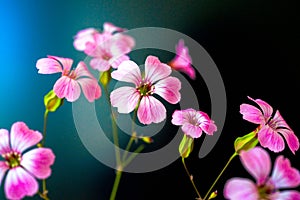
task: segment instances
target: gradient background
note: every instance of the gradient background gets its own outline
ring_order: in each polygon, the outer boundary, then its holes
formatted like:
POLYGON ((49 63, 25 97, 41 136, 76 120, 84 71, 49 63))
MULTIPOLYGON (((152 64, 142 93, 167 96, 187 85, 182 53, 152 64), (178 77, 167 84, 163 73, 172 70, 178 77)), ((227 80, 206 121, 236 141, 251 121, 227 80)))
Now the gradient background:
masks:
MULTIPOLYGON (((239 113, 239 105, 245 102, 249 103, 247 96, 263 99, 279 110, 295 133, 300 137, 299 116, 300 110, 298 94, 300 88, 299 61, 300 32, 298 28, 300 23, 299 8, 294 1, 286 1, 279 3, 272 1, 220 1, 214 0, 186 1, 111 1, 87 0, 83 1, 8 1, 0 0, 0 49, 1 66, 0 91, 0 127, 8 130, 15 121, 24 121, 31 129, 42 130, 44 109, 43 97, 52 87, 59 75, 38 75, 35 66, 37 60, 48 55, 53 55, 73 58, 75 63, 85 58, 84 54, 75 50, 73 46, 73 37, 79 30, 89 27, 95 27, 101 29, 104 22, 109 22, 128 29, 153 26, 167 28, 182 32, 199 42, 208 52, 218 67, 223 78, 227 95, 228 111, 223 132, 216 146, 208 156, 200 160, 197 156, 201 140, 197 141, 195 149, 186 162, 202 195, 206 192, 219 172, 233 152, 232 144, 235 138, 251 131, 255 127, 242 119, 239 113)), ((56 161, 52 168, 54 173, 47 181, 51 200, 74 199, 108 199, 114 179, 114 170, 107 167, 92 157, 81 143, 73 122, 71 104, 67 103, 55 113, 50 113, 48 124, 47 146, 52 148, 56 155, 56 161)), ((125 173, 122 178, 117 199, 180 199, 194 199, 196 196, 179 159, 171 165, 155 172, 140 174, 125 173)), ((222 199, 223 185, 228 178, 235 176, 249 176, 236 158, 217 185, 220 195, 218 199, 222 199)), ((295 156, 287 149, 282 154, 290 158, 293 165, 300 170, 299 153, 295 156)), ((205 103, 199 107, 208 113, 210 107, 205 103)), ((4 199, 2 184, 0 190, 0 199, 4 199)), ((197 88, 197 82, 192 82, 193 86, 197 88)), ((36 197, 27 199, 40 199, 36 197)), ((271 154, 273 158, 277 154, 271 154)))

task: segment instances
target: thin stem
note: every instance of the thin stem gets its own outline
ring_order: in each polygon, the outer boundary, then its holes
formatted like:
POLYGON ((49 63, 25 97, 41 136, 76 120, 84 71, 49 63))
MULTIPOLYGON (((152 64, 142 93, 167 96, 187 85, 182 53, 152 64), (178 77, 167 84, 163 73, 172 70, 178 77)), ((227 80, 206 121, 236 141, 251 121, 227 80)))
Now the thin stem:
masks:
POLYGON ((44 113, 44 118, 43 133, 43 139, 41 145, 44 146, 46 134, 47 124, 48 114, 48 110, 46 109, 44 113))
POLYGON ((144 149, 144 145, 141 145, 127 158, 128 159, 123 162, 123 167, 126 167, 137 155, 139 153, 144 149))
POLYGON ((229 159, 228 161, 218 176, 208 191, 205 196, 203 200, 205 200, 207 198, 211 191, 214 187, 217 182, 222 175, 225 170, 229 165, 231 161, 232 161, 234 157, 238 155, 236 152, 229 158, 229 159))
POLYGON ((116 176, 114 182, 113 188, 111 193, 110 200, 114 200, 115 199, 118 188, 122 174, 122 169, 119 170, 119 168, 116 173, 116 176))
POLYGON ((189 177, 190 180, 198 196, 198 199, 202 200, 200 199, 202 199, 200 194, 195 185, 192 177, 187 168, 183 157, 182 158, 182 162, 186 172, 189 177))

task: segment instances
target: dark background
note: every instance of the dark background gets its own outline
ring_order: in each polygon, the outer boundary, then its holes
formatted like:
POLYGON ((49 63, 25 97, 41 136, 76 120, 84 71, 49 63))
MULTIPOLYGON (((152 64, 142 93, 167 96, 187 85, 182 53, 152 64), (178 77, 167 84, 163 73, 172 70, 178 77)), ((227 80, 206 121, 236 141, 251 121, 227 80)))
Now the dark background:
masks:
MULTIPOLYGON (((263 1, 256 0, 248 1, 219 1, 215 0, 187 1, 98 1, 94 0, 80 1, 4 1, 0 0, 0 49, 1 53, 0 106, 0 127, 8 130, 15 121, 24 121, 31 129, 42 130, 44 106, 43 97, 52 87, 59 75, 39 76, 35 67, 36 60, 49 54, 73 58, 75 63, 85 58, 84 54, 75 50, 73 46, 73 37, 79 30, 89 27, 95 27, 101 29, 104 22, 111 22, 115 25, 129 29, 141 27, 159 27, 172 29, 184 33, 198 42, 209 54, 216 64, 222 76, 225 85, 227 98, 227 116, 222 134, 215 148, 204 159, 199 159, 197 154, 202 140, 197 140, 195 149, 186 162, 202 195, 204 195, 233 152, 233 140, 251 131, 256 127, 243 120, 239 112, 240 103, 249 103, 247 96, 264 99, 279 111, 298 137, 300 132, 299 121, 300 107, 298 97, 300 87, 299 68, 299 57, 300 33, 298 28, 300 23, 299 7, 295 1, 263 1)), ((53 172, 47 183, 50 191, 49 197, 54 200, 71 199, 108 199, 114 179, 114 170, 107 167, 90 155, 80 141, 73 121, 71 103, 66 103, 62 108, 49 116, 47 144, 56 153, 56 163, 52 166, 53 172)), ((196 195, 179 159, 170 165, 158 171, 141 174, 123 173, 117 199, 195 199, 196 195)), ((236 158, 216 186, 219 192, 219 199, 223 199, 222 192, 225 181, 234 176, 250 177, 240 164, 239 159, 236 158)), ((299 152, 294 156, 288 149, 281 153, 290 159, 293 166, 300 169, 299 152)), ((209 112, 210 106, 206 96, 203 104, 198 104, 203 111, 209 112)), ((0 193, 0 199, 4 199, 2 183, 0 193)), ((198 81, 190 82, 196 89, 198 81)), ((273 161, 277 154, 271 153, 273 161)))

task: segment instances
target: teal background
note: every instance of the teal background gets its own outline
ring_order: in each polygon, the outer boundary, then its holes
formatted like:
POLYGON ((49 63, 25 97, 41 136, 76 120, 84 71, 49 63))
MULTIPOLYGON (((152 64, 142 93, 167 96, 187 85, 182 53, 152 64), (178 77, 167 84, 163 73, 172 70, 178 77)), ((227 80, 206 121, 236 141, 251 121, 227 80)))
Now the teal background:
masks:
MULTIPOLYGON (((300 106, 297 96, 300 88, 299 65, 299 25, 300 19, 295 0, 278 3, 271 1, 219 1, 215 0, 183 1, 103 1, 96 0, 76 1, 32 1, 8 1, 0 0, 0 56, 1 62, 0 95, 0 128, 9 129, 15 121, 24 121, 30 128, 42 131, 44 110, 43 97, 52 87, 59 75, 39 75, 35 67, 37 60, 48 55, 53 55, 73 58, 75 65, 86 56, 82 53, 75 50, 73 46, 73 37, 78 31, 88 27, 95 27, 101 29, 104 22, 111 22, 115 25, 129 29, 140 27, 162 27, 179 31, 197 40, 209 53, 221 72, 227 93, 228 111, 224 129, 216 148, 204 159, 198 160, 196 148, 187 164, 195 178, 196 185, 201 186, 200 192, 204 194, 233 151, 232 144, 235 138, 251 131, 255 127, 242 120, 238 111, 241 103, 248 102, 246 95, 265 100, 280 112, 298 136, 300 132, 299 121, 300 106)), ((49 115, 46 144, 55 151, 56 157, 52 175, 47 181, 51 200, 108 199, 114 178, 114 170, 107 167, 92 157, 81 143, 73 123, 71 104, 67 102, 56 112, 49 115)), ((185 199, 194 199, 196 196, 179 159, 171 165, 158 171, 142 174, 123 174, 117 199, 177 199, 181 195, 185 199)), ((221 198, 224 181, 233 176, 248 176, 237 158, 217 186, 221 198)), ((300 170, 299 153, 293 155, 288 150, 283 153, 291 159, 292 164, 300 170)), ((204 104, 199 105, 205 111, 210 109, 205 96, 204 104)), ((4 199, 2 184, 0 190, 0 199, 4 199)), ((198 82, 191 82, 196 89, 198 82)))

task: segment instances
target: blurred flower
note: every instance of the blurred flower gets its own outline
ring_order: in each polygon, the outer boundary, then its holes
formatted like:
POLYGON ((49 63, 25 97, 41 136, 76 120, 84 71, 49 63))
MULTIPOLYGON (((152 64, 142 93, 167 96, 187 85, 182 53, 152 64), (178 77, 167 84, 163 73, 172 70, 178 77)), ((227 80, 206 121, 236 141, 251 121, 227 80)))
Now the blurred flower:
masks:
POLYGON ((189 49, 184 45, 184 41, 181 39, 176 46, 176 54, 175 58, 168 63, 174 70, 181 71, 187 74, 191 79, 195 79, 196 77, 195 71, 191 64, 192 64, 192 60, 190 55, 189 54, 189 49))
POLYGON ((260 99, 254 99, 247 97, 259 105, 260 109, 252 105, 246 104, 242 104, 240 107, 240 112, 243 116, 243 119, 256 124, 260 124, 260 128, 257 134, 259 142, 260 142, 261 146, 268 148, 272 151, 277 152, 283 151, 285 146, 284 137, 289 147, 293 154, 299 149, 299 141, 291 128, 287 124, 280 114, 278 109, 272 117, 273 112, 273 108, 269 104, 264 101, 260 99))
POLYGON ((145 76, 142 75, 138 65, 132 61, 125 61, 119 66, 117 70, 112 72, 112 78, 121 81, 132 83, 136 86, 134 87, 126 86, 118 88, 111 92, 110 98, 112 106, 117 107, 119 113, 129 113, 135 109, 138 105, 137 115, 140 122, 144 124, 158 123, 166 118, 166 110, 164 106, 160 101, 153 97, 153 93, 160 96, 170 103, 175 104, 179 102, 181 97, 179 91, 181 88, 181 82, 177 78, 168 76, 171 74, 171 68, 167 65, 163 63, 156 57, 152 56, 147 56, 145 63, 145 76))
POLYGON ((110 67, 117 68, 122 61, 129 60, 129 58, 126 54, 130 52, 134 46, 135 42, 133 38, 129 36, 124 34, 125 29, 117 27, 110 23, 104 23, 104 29, 102 33, 93 28, 89 28, 79 31, 74 38, 74 48, 80 51, 84 51, 88 56, 92 57, 90 64, 92 68, 101 71, 106 71, 110 69, 110 67))
POLYGON ((171 122, 175 125, 183 126, 181 128, 184 133, 189 136, 193 138, 199 138, 202 134, 203 130, 207 135, 211 135, 214 133, 213 132, 217 131, 217 127, 207 114, 201 111, 197 111, 191 108, 183 110, 177 110, 173 113, 171 122))
POLYGON ((280 189, 298 187, 300 184, 300 174, 298 170, 290 166, 290 161, 282 156, 278 156, 275 162, 273 170, 271 177, 269 177, 271 170, 271 160, 266 150, 265 150, 260 147, 256 147, 248 151, 242 151, 240 155, 241 161, 246 170, 256 179, 256 183, 255 183, 248 179, 244 178, 233 178, 227 181, 224 188, 224 194, 225 198, 233 200, 241 200, 239 199, 248 200, 266 199, 279 200, 285 200, 300 199, 300 192, 293 190, 286 190, 280 191, 280 189))
POLYGON ((66 98, 68 101, 73 102, 79 98, 82 89, 83 92, 88 101, 92 102, 96 99, 100 98, 101 94, 101 89, 98 82, 88 70, 84 62, 79 62, 75 70, 70 70, 73 63, 73 60, 69 58, 65 58, 53 56, 48 56, 48 58, 42 58, 37 61, 36 66, 39 71, 37 73, 44 74, 49 74, 61 72, 62 76, 57 80, 53 88, 53 90, 59 98, 66 98))
POLYGON ((30 130, 25 123, 21 122, 17 122, 12 125, 10 134, 7 129, 0 129, 0 153, 5 160, 6 161, 0 161, 0 185, 7 171, 7 174, 4 187, 6 196, 9 199, 20 199, 26 196, 31 196, 35 195, 38 191, 38 181, 34 178, 43 179, 48 178, 51 174, 51 170, 50 166, 54 163, 55 157, 51 149, 47 148, 39 148, 33 149, 23 154, 22 154, 25 150, 41 141, 42 135, 39 131, 30 130))

